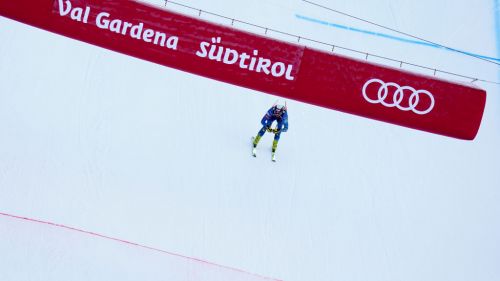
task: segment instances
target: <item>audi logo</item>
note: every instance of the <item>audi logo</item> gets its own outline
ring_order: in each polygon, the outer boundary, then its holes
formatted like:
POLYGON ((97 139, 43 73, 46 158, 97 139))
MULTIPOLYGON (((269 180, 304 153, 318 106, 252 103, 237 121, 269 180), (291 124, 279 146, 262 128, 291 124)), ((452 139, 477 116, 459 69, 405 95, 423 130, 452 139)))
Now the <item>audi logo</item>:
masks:
MULTIPOLYGON (((428 90, 416 90, 415 88, 408 86, 401 86, 396 83, 392 82, 387 83, 379 79, 370 79, 364 85, 362 90, 363 98, 370 103, 375 104, 379 103, 390 108, 395 107, 403 111, 411 111, 417 114, 422 115, 429 113, 434 108, 435 102, 433 95, 428 90), (417 109, 421 100, 421 95, 428 96, 430 103, 424 111, 422 108, 417 109), (368 88, 372 84, 378 85, 378 89, 376 98, 369 97, 368 88), (390 88, 396 88, 392 98, 388 98, 390 88), (409 102, 403 102, 407 93, 409 93, 407 100, 409 102)), ((372 92, 371 94, 372 97, 374 96, 372 92)))

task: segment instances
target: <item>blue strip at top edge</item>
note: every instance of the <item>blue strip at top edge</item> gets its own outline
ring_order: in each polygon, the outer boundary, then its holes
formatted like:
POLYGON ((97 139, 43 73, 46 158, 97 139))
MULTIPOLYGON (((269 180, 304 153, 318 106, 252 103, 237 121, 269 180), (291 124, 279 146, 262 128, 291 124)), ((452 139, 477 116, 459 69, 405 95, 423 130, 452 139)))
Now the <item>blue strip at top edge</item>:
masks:
MULTIPOLYGON (((426 42, 418 40, 415 40, 397 36, 357 28, 339 24, 329 22, 305 16, 299 14, 295 14, 296 18, 310 22, 336 28, 365 34, 398 41, 412 44, 425 46, 434 48, 438 48, 444 50, 452 52, 457 52, 456 50, 451 49, 443 47, 439 45, 426 42)), ((497 51, 500 57, 500 0, 493 0, 496 1, 496 18, 497 40, 497 51)), ((483 55, 459 50, 458 52, 482 58, 495 61, 500 62, 500 58, 491 57, 483 55)))

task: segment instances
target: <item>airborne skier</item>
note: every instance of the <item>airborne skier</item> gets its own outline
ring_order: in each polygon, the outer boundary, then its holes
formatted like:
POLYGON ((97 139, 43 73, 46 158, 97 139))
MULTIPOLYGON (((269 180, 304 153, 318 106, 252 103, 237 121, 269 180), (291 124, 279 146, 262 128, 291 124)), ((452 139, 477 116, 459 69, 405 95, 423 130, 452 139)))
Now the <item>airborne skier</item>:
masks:
POLYGON ((282 132, 287 132, 288 128, 288 120, 287 107, 285 102, 285 105, 276 104, 271 107, 264 116, 261 121, 263 126, 258 133, 253 142, 253 148, 252 153, 255 158, 256 156, 256 148, 260 140, 266 131, 271 132, 275 134, 273 143, 272 148, 272 161, 276 161, 275 153, 277 148, 278 143, 282 132), (277 127, 272 129, 271 127, 274 121, 277 121, 277 127))

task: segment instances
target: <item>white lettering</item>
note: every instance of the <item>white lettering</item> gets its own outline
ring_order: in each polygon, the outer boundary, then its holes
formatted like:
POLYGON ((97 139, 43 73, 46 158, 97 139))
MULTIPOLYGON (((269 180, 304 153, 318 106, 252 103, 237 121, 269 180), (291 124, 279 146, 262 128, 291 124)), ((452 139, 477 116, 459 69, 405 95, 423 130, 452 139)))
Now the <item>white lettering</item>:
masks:
POLYGON ((60 17, 61 16, 65 16, 69 14, 71 10, 72 6, 70 1, 68 1, 58 0, 59 8, 60 17), (64 7, 64 3, 66 3, 66 10, 64 7))
POLYGON ((155 34, 155 32, 154 31, 150 29, 146 29, 144 32, 142 37, 144 41, 149 43, 152 42, 152 38, 155 34))
POLYGON ((86 7, 85 11, 84 16, 83 22, 86 23, 88 23, 88 19, 90 14, 90 7, 86 7))
POLYGON ((132 27, 130 33, 131 37, 137 39, 141 39, 141 36, 144 24, 142 22, 138 24, 140 25, 136 25, 132 27))
POLYGON ((109 18, 110 14, 105 12, 100 12, 102 13, 99 13, 96 19, 96 23, 97 27, 101 28, 102 29, 108 29, 109 25, 109 18))
POLYGON ((285 64, 281 62, 276 62, 278 63, 273 64, 271 70, 271 74, 276 77, 280 77, 284 75, 286 70, 285 64), (278 68, 280 69, 279 71, 277 70, 278 68))
POLYGON ((293 65, 289 64, 291 65, 288 65, 285 78, 288 80, 292 81, 296 78, 292 76, 291 73, 293 69, 293 65))
POLYGON ((121 34, 124 35, 126 35, 128 30, 128 28, 134 26, 130 23, 126 22, 124 22, 123 27, 121 34))
POLYGON ((155 35, 154 44, 156 45, 165 46, 166 36, 166 34, 161 32, 156 32, 155 35))
POLYGON ((175 36, 171 36, 173 37, 169 37, 167 41, 167 48, 177 50, 177 46, 178 44, 179 38, 175 36))
MULTIPOLYGON (((119 34, 141 40, 147 43, 153 43, 176 51, 179 43, 179 37, 173 36, 168 37, 165 33, 156 31, 152 29, 144 28, 144 23, 140 22, 136 25, 119 19, 112 19, 110 13, 102 12, 97 15, 95 22, 96 26, 100 29, 106 29, 111 32, 119 34)), ((92 9, 88 6, 84 8, 72 7, 72 3, 68 0, 58 0, 59 7, 59 13, 61 16, 65 16, 69 15, 72 20, 87 23, 92 9)), ((207 53, 207 49, 205 49, 211 45, 208 43, 200 45, 203 54, 206 58, 207 53)), ((213 39, 215 43, 221 43, 221 38, 219 37, 213 39)), ((218 48, 221 55, 224 50, 222 46, 218 48)), ((216 59, 219 60, 219 54, 217 54, 216 59)), ((213 47, 215 50, 215 44, 213 47)))
POLYGON ((233 64, 237 62, 238 60, 238 52, 229 48, 227 48, 224 55, 223 62, 223 63, 228 64, 233 64), (232 58, 229 57, 232 56, 232 58))
POLYGON ((259 58, 256 68, 256 72, 260 72, 263 71, 267 76, 270 72, 269 69, 267 68, 271 66, 271 60, 263 58, 259 58))
MULTIPOLYGON (((250 63, 249 67, 248 69, 252 71, 254 70, 256 61, 257 60, 256 57, 252 57, 250 63)), ((253 53, 254 56, 258 56, 258 50, 254 50, 253 53)))
POLYGON ((221 61, 224 49, 224 47, 220 46, 217 48, 217 43, 221 43, 221 38, 219 37, 215 38, 212 38, 212 43, 215 44, 211 46, 208 56, 209 59, 212 60, 221 61), (215 54, 215 51, 218 49, 217 54, 215 54))
POLYGON ((114 19, 116 20, 112 20, 109 26, 109 30, 116 33, 121 33, 121 29, 122 21, 120 20, 114 19))
POLYGON ((245 60, 251 57, 246 53, 242 53, 240 56, 240 65, 239 63, 240 68, 247 69, 248 67, 248 65, 245 65, 245 60))
POLYGON ((71 11, 70 15, 71 19, 82 22, 83 10, 82 8, 75 8, 71 11))
POLYGON ((203 58, 207 57, 208 54, 207 47, 211 46, 210 45, 210 43, 206 42, 202 42, 201 41, 200 46, 201 51, 197 51, 196 54, 198 56, 203 58))
POLYGON ((214 37, 208 42, 201 42, 200 47, 196 54, 199 57, 208 59, 214 61, 221 62, 228 65, 236 65, 234 66, 249 71, 253 71, 267 75, 271 75, 278 78, 285 76, 286 80, 294 80, 296 79, 292 76, 294 65, 278 61, 273 62, 271 59, 259 56, 259 50, 253 50, 251 55, 245 52, 241 53, 234 49, 223 46, 221 37, 214 37))

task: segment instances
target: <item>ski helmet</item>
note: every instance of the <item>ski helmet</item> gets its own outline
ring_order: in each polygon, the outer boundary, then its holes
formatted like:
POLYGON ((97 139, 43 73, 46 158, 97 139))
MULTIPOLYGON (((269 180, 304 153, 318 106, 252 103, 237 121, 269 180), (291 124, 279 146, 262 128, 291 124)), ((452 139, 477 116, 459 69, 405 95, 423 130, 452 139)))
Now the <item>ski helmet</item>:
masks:
POLYGON ((274 115, 276 115, 280 116, 286 111, 286 107, 287 106, 278 104, 276 105, 275 106, 274 111, 274 115))

